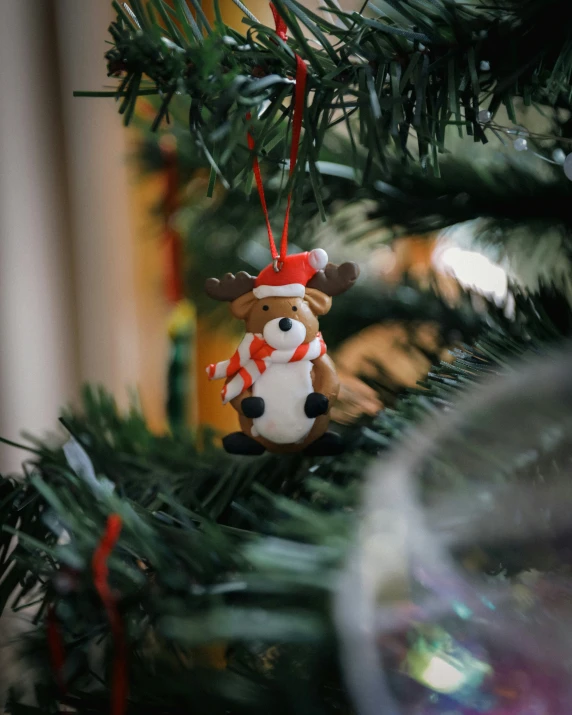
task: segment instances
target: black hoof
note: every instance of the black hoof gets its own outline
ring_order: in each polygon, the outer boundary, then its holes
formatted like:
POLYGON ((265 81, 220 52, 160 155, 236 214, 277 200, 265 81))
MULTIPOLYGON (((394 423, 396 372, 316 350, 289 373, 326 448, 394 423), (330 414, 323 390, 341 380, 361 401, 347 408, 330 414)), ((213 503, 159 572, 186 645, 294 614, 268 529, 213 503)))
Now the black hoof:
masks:
POLYGON ((265 450, 264 446, 249 436, 242 432, 235 432, 225 436, 222 441, 225 451, 230 454, 247 455, 261 455, 265 450))
POLYGON ((328 411, 329 401, 327 397, 320 393, 315 392, 309 394, 306 399, 304 409, 305 413, 308 418, 315 418, 326 413, 328 411))
POLYGON ((252 419, 260 417, 264 414, 265 405, 263 399, 259 397, 248 397, 242 400, 241 405, 242 411, 245 416, 252 419))
POLYGON ((333 456, 342 454, 345 450, 345 447, 340 437, 336 433, 328 431, 304 449, 304 454, 310 456, 333 456))

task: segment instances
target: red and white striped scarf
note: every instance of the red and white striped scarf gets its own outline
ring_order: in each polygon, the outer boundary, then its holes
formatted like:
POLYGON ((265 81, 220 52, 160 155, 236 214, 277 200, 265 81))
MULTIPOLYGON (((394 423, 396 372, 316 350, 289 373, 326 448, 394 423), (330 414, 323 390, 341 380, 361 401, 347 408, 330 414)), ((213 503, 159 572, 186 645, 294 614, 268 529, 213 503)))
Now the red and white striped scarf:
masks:
POLYGON ((225 404, 249 388, 272 363, 286 363, 304 360, 314 360, 326 353, 327 348, 320 332, 310 343, 304 343, 292 350, 281 350, 273 348, 266 342, 260 334, 247 333, 237 349, 230 359, 214 364, 210 364, 206 369, 209 379, 231 378, 222 389, 221 393, 223 402, 225 404))

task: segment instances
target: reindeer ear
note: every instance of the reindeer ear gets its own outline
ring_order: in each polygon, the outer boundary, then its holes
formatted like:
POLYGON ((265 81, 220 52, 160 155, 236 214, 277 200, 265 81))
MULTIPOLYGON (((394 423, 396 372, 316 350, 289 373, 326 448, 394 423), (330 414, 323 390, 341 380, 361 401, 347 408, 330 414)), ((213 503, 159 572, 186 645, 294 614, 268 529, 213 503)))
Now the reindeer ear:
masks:
POLYGON ((234 317, 241 320, 245 319, 258 299, 254 295, 253 291, 250 291, 230 302, 230 309, 234 317))
POLYGON ((332 302, 332 297, 316 289, 306 287, 304 300, 308 303, 313 313, 317 316, 324 315, 329 312, 332 302))

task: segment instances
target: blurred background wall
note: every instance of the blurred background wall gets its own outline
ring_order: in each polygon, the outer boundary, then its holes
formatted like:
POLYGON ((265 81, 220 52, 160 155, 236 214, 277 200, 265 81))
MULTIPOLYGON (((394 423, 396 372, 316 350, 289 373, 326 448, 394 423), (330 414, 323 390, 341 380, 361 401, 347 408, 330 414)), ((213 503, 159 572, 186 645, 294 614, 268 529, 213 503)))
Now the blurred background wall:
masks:
MULTIPOLYGON (((104 55, 108 26, 113 17, 111 3, 101 0, 81 2, 74 0, 0 0, 2 15, 0 26, 0 94, 0 361, 0 436, 17 441, 23 429, 39 435, 55 428, 60 406, 77 398, 82 382, 102 383, 125 404, 129 387, 137 387, 152 425, 158 428, 164 424, 163 399, 167 344, 163 339, 167 308, 160 299, 161 265, 157 235, 149 210, 161 190, 156 182, 138 182, 128 164, 130 132, 123 128, 113 99, 73 98, 73 90, 99 90, 114 83, 107 79, 104 55)), ((0 470, 18 469, 21 453, 0 444, 0 470)), ((248 4, 262 21, 272 22, 267 4, 257 0, 248 4)), ((230 2, 221 4, 229 21, 240 23, 241 12, 230 2)))
MULTIPOLYGON (((75 398, 83 380, 101 381, 120 395, 125 385, 136 382, 139 367, 133 246, 126 164, 126 137, 112 101, 72 99, 72 89, 98 89, 107 83, 103 53, 111 11, 110 2, 3 0, 0 28, 0 92, 0 286, 0 435, 16 440, 22 428, 37 433, 54 427, 60 405, 75 398)), ((15 467, 21 455, 2 447, 0 467, 5 470, 15 467)))

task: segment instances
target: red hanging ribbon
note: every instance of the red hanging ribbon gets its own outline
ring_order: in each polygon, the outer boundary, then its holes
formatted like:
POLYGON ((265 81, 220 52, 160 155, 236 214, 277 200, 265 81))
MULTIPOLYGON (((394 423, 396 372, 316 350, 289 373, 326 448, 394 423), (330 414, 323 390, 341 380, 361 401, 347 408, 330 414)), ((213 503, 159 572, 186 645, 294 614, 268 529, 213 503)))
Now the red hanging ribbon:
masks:
POLYGON ((62 696, 66 693, 66 687, 64 677, 65 651, 63 640, 59 628, 53 604, 48 605, 46 621, 48 646, 50 653, 50 659, 56 682, 62 696))
MULTIPOLYGON (((300 56, 296 54, 296 83, 294 112, 292 126, 292 139, 290 157, 290 163, 289 178, 292 178, 296 164, 301 133, 304 106, 305 102, 305 90, 307 74, 307 69, 306 65, 300 56)), ((287 252, 287 245, 290 213, 292 194, 292 186, 288 194, 286 212, 281 241, 280 260, 283 261, 287 252)))
POLYGON ((92 559, 92 568, 94 584, 104 606, 110 623, 115 651, 114 656, 112 690, 111 715, 124 715, 126 709, 128 692, 127 663, 127 651, 123 626, 117 606, 115 597, 108 582, 109 569, 107 562, 118 540, 122 527, 122 521, 120 515, 112 514, 108 517, 105 531, 92 559))
MULTIPOLYGON (((300 56, 296 53, 296 84, 292 125, 292 139, 291 144, 289 178, 291 179, 295 169, 297 159, 305 102, 305 95, 307 75, 307 66, 300 56)), ((287 254, 288 234, 292 194, 292 186, 288 194, 287 204, 280 246, 280 253, 278 253, 271 227, 264 191, 258 158, 254 155, 253 162, 253 170, 268 233, 270 250, 273 261, 283 262, 287 254)), ((285 22, 280 16, 275 6, 270 2, 270 7, 275 20, 276 32, 282 40, 287 41, 287 27, 285 22)), ((254 150, 255 142, 249 131, 247 135, 248 146, 250 150, 254 150)), ((251 119, 251 114, 247 113, 247 120, 251 119)))
POLYGON ((274 17, 276 34, 284 41, 287 42, 287 26, 274 4, 270 1, 270 8, 274 17))

